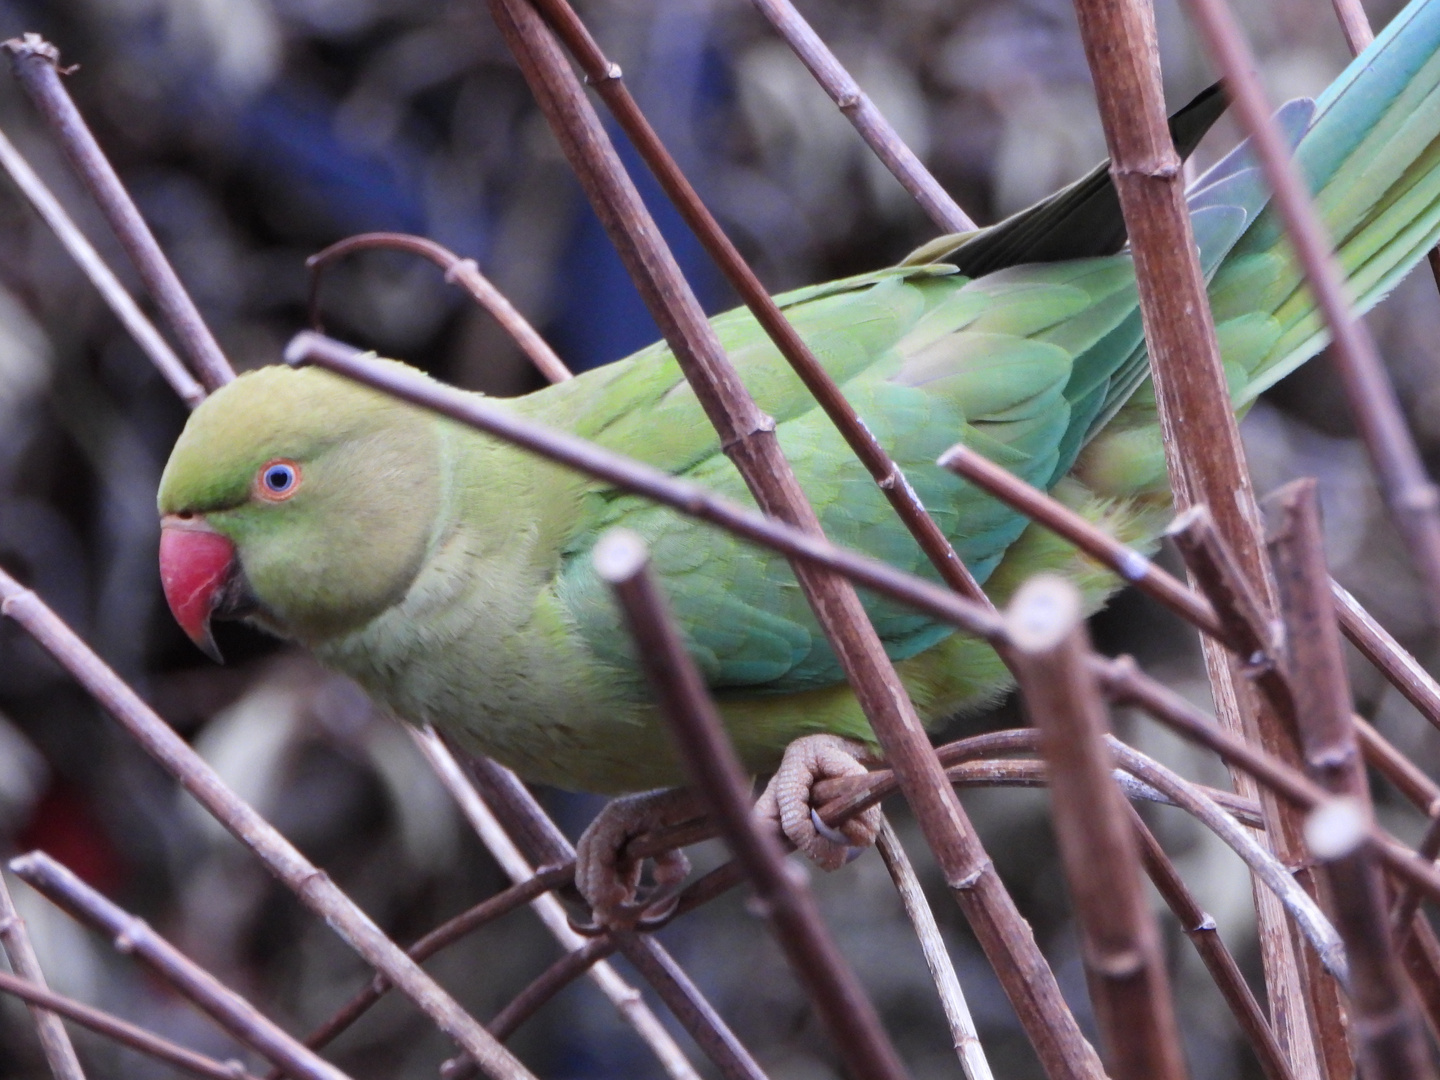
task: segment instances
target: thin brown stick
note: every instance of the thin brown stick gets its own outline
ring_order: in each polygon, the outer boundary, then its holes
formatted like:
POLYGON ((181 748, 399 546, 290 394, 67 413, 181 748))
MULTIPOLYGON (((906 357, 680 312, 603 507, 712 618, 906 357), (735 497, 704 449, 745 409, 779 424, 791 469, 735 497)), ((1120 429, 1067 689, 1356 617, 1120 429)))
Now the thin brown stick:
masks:
MULTIPOLYGON (((1094 79, 1114 177, 1133 254, 1142 317, 1171 487, 1178 507, 1208 503, 1223 536, 1267 610, 1274 607, 1257 526, 1259 518, 1239 438, 1183 190, 1183 171, 1169 134, 1160 76, 1153 9, 1143 0, 1075 0, 1081 34, 1094 79)), ((1277 1033, 1299 1075, 1312 1074, 1334 1080, 1348 1076, 1348 1052, 1332 1035, 1341 1028, 1339 998, 1305 954, 1281 911, 1257 885, 1255 891, 1262 958, 1277 1033)), ((1297 761, 1286 723, 1252 695, 1234 658, 1208 637, 1201 641, 1220 723, 1284 760, 1297 761)), ((1269 839, 1280 859, 1298 865, 1305 857, 1300 816, 1262 789, 1269 839)), ((1233 778, 1240 794, 1257 795, 1249 779, 1233 778)))
POLYGON ((906 852, 889 820, 882 816, 880 829, 876 841, 876 849, 886 866, 922 950, 950 1029, 952 1044, 967 1080, 993 1080, 993 1075, 958 978, 928 900, 906 852))
POLYGON ((1352 55, 1357 55, 1367 47, 1375 38, 1367 16, 1358 0, 1333 0, 1333 6, 1352 55))
POLYGON ((53 1015, 63 1016, 99 1034, 172 1066, 208 1080, 258 1080, 237 1061, 222 1062, 190 1050, 100 1010, 55 993, 42 986, 0 971, 0 993, 10 994, 53 1015))
MULTIPOLYGON (((819 536, 819 522, 779 448, 774 423, 750 399, 669 253, 659 244, 657 229, 554 38, 525 0, 491 0, 491 11, 573 169, 717 433, 719 442, 763 511, 819 536)), ((795 576, 888 760, 896 770, 923 833, 1048 1073, 1057 1079, 1094 1075, 1099 1067, 1034 940, 1033 933, 1001 883, 934 756, 914 708, 849 582, 792 560, 795 576)))
POLYGON ((206 396, 204 390, 148 319, 43 181, 4 134, 0 131, 0 162, 16 186, 29 201, 134 340, 186 405, 193 409, 206 396))
MULTIPOLYGON (((1331 796, 1298 771, 1260 749, 1214 725, 1213 721, 1179 694, 1160 683, 1142 676, 1131 658, 1123 657, 1113 660, 1095 658, 1091 662, 1105 692, 1113 701, 1134 705, 1188 740, 1209 748, 1226 762, 1258 780, 1265 788, 1300 810, 1311 812, 1333 801, 1331 796)), ((1416 884, 1426 896, 1440 901, 1440 870, 1418 858, 1413 851, 1371 823, 1365 839, 1374 846, 1388 872, 1416 884)))
POLYGON ((494 1035, 503 1041, 565 986, 578 979, 616 951, 616 942, 607 938, 598 938, 586 942, 579 948, 567 953, 507 1004, 488 1025, 494 1035))
MULTIPOLYGON (((951 779, 958 783, 991 783, 1042 786, 1046 776, 1038 763, 1020 760, 989 760, 1003 754, 1035 752, 1038 748, 1038 735, 1032 728, 1012 728, 957 740, 938 747, 936 752, 951 779)), ((875 769, 862 776, 836 778, 818 781, 814 790, 817 812, 827 824, 836 827, 851 815, 879 802, 897 790, 893 776, 887 769, 875 769)), ((1260 825, 1258 803, 1226 791, 1192 785, 1242 823, 1255 827, 1260 825)), ((1148 787, 1135 789, 1134 796, 1163 801, 1169 798, 1164 792, 1148 787)))
POLYGON ((567 366, 505 296, 481 273, 475 260, 461 257, 433 240, 422 237, 392 232, 374 232, 348 237, 308 257, 305 264, 310 273, 309 314, 312 326, 319 332, 322 328, 319 313, 319 293, 324 272, 331 263, 359 251, 379 249, 403 251, 426 258, 444 270, 446 282, 459 284, 501 324, 544 377, 553 384, 573 377, 567 366))
POLYGON ((1440 1039, 1440 941, 1425 915, 1418 912, 1413 918, 1410 933, 1406 935, 1401 945, 1402 960, 1418 998, 1432 1037, 1440 1039))
POLYGON ((952 233, 972 230, 977 226, 928 172, 834 55, 788 0, 752 0, 805 65, 876 155, 900 182, 942 232, 952 233))
POLYGON ((1440 814, 1440 787, 1423 772, 1414 762, 1381 736, 1372 725, 1358 715, 1353 718, 1357 733, 1368 763, 1383 775, 1415 806, 1429 818, 1440 814))
MULTIPOLYGON (((1252 660, 1254 652, 1226 637, 1226 631, 1216 623, 1214 610, 1206 597, 1183 585, 1142 554, 1122 544, 1049 495, 1032 486, 960 443, 943 454, 938 463, 949 468, 1047 529, 1055 532, 1204 632, 1216 637, 1252 660)), ((1435 727, 1440 728, 1440 683, 1338 583, 1331 582, 1342 632, 1435 727)), ((1184 512, 1171 525, 1171 535, 1191 528, 1184 512)), ((1258 602, 1246 599, 1246 610, 1258 611, 1258 602)), ((1240 575, 1226 575, 1226 588, 1234 591, 1230 581, 1240 575)), ((1259 641, 1248 633, 1247 640, 1259 641)))
MULTIPOLYGON (((1404 965, 1432 1033, 1440 1038, 1440 944, 1425 917, 1418 910, 1421 894, 1413 885, 1392 875, 1391 884, 1394 891, 1390 921, 1404 965)), ((1432 861, 1436 852, 1432 851, 1435 822, 1440 819, 1440 788, 1361 717, 1355 715, 1353 722, 1367 762, 1395 785, 1400 792, 1432 820, 1417 853, 1422 860, 1432 861)))
POLYGON ((1337 583, 1332 583, 1332 591, 1341 628, 1345 635, 1387 679, 1433 725, 1440 729, 1440 685, 1408 651, 1364 609, 1352 595, 1337 583))
POLYGON ((1363 858, 1370 815, 1368 805, 1350 796, 1342 796, 1313 813, 1307 824, 1307 838, 1312 854, 1324 864, 1331 887, 1333 908, 1351 960, 1350 996, 1353 1008, 1352 1026, 1362 1076, 1379 1080, 1428 1080, 1436 1075, 1407 983, 1399 977, 1399 966, 1386 918, 1384 895, 1369 859, 1363 858))
POLYGON ((699 196, 638 107, 619 73, 619 67, 608 60, 566 0, 533 0, 579 64, 671 200, 735 290, 863 464, 946 584, 962 595, 983 604, 990 603, 935 521, 929 516, 902 471, 863 422, 818 359, 784 315, 699 196))
POLYGON ((33 852, 10 861, 10 870, 68 913, 95 928, 111 935, 119 952, 135 955, 187 1000, 211 1016, 224 1030, 292 1075, 305 1080, 346 1080, 346 1074, 316 1055, 261 1014, 247 1000, 225 986, 154 931, 145 921, 119 908, 43 852, 33 852))
MULTIPOLYGON (((23 920, 16 909, 3 874, 0 874, 0 942, 15 974, 32 985, 46 990, 46 980, 23 920)), ((54 1080, 84 1080, 85 1075, 66 1030, 57 1015, 31 1003, 30 1011, 42 1049, 54 1080)))
POLYGON ((1234 553, 1221 535, 1205 504, 1194 504, 1177 516, 1167 531, 1199 587, 1208 598, 1225 630, 1228 642, 1242 660, 1244 674, 1255 682, 1276 716, 1293 725, 1296 709, 1294 694, 1280 660, 1274 628, 1264 614, 1261 599, 1244 574, 1234 553))
POLYGON ((813 894, 786 868, 785 853, 770 833, 757 828, 752 812, 749 780, 697 669, 674 626, 659 587, 648 568, 648 554, 639 536, 615 529, 601 537, 594 554, 595 570, 615 591, 648 681, 669 727, 688 778, 748 874, 777 940, 851 1070, 861 1077, 904 1077, 905 1071, 859 981, 826 930, 813 894))
MULTIPOLYGON (((1290 482, 1266 500, 1273 519, 1269 539, 1286 631, 1286 646, 1299 738, 1309 774, 1331 793, 1347 799, 1366 823, 1371 815, 1368 783, 1351 720, 1351 696, 1325 561, 1315 480, 1307 478, 1290 482)), ((1358 842, 1352 849, 1332 857, 1326 865, 1332 910, 1350 956, 1352 1023, 1362 1075, 1375 1080, 1422 1080, 1436 1075, 1415 1004, 1408 991, 1389 925, 1384 887, 1372 847, 1358 842)))
POLYGON ((496 1080, 529 1077, 530 1073, 371 921, 324 873, 313 865, 251 807, 226 786, 215 771, 162 720, 35 595, 0 570, 0 615, 11 618, 48 651, 131 736, 313 912, 335 928, 353 949, 418 1004, 439 1028, 480 1060, 496 1080))
POLYGON ((1235 959, 1220 939, 1214 919, 1200 907, 1151 831, 1132 806, 1130 814, 1140 848, 1140 855, 1148 875, 1179 920, 1182 930, 1192 943, 1245 1035, 1267 1080, 1294 1080, 1294 1075, 1262 1009, 1247 985, 1235 959))
POLYGON ((210 391, 234 379, 234 373, 210 331, 61 82, 58 49, 33 33, 0 45, 10 54, 13 70, 74 169, 89 190, 135 266, 141 278, 202 384, 210 391))
POLYGON ((1038 575, 1022 585, 1006 611, 1014 668, 1026 709, 1041 734, 1041 747, 1050 769, 1053 825, 1080 933, 1089 986, 1110 1074, 1120 1080, 1179 1080, 1185 1076, 1178 1029, 1156 923, 1144 896, 1137 844, 1124 801, 1110 776, 1116 764, 1104 741, 1110 724, 1088 660, 1089 646, 1083 620, 1083 603, 1077 587, 1054 575, 1038 575))
POLYGON ((1141 553, 1120 542, 1049 495, 1028 484, 960 442, 941 455, 938 464, 953 471, 1022 514, 1065 539, 1205 633, 1226 641, 1225 631, 1207 599, 1166 572, 1141 553))

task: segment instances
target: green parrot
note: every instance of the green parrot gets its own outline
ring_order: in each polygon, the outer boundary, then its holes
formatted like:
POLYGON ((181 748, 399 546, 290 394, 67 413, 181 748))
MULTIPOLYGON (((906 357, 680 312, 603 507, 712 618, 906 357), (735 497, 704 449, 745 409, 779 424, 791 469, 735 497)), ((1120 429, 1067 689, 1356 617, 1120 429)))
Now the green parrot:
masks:
MULTIPOLYGON (((875 740, 783 557, 323 370, 270 367, 242 375, 196 409, 173 451, 159 488, 161 578, 173 613, 192 639, 213 653, 210 619, 236 616, 305 646, 406 720, 435 726, 537 782, 597 792, 635 792, 684 782, 617 610, 590 557, 598 536, 618 525, 640 534, 743 760, 758 773, 774 769, 791 740, 822 732, 873 745, 875 740)), ((1136 545, 1153 543, 1169 501, 1132 265, 1105 168, 1000 226, 937 241, 898 267, 785 294, 777 301, 888 451, 973 573, 998 601, 1038 570, 1066 572, 1098 606, 1119 582, 934 462, 961 440, 1136 545)), ((1291 102, 1280 115, 1362 308, 1375 304, 1425 253, 1440 234, 1440 0, 1415 0, 1316 102, 1291 102)), ((1325 337, 1248 148, 1242 146, 1193 186, 1188 201, 1236 409, 1319 350, 1325 337)), ((660 343, 624 360, 503 404, 521 417, 569 431, 753 506, 669 350, 660 343)), ((712 324, 750 392, 777 423, 778 438, 831 539, 927 578, 935 574, 876 486, 748 313, 720 314, 712 324)), ((990 649, 909 608, 869 594, 864 604, 922 717, 933 725, 1003 690, 1006 673, 990 649)))

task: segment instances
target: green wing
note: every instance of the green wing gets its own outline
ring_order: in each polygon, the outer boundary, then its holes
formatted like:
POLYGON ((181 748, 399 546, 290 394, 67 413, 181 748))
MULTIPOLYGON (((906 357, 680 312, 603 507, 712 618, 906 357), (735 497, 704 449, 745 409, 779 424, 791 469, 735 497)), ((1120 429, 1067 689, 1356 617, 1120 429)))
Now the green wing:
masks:
MULTIPOLYGON (((1024 520, 932 463, 961 437, 1034 482, 1043 484, 1064 467, 1076 415, 1068 395, 1078 349, 1098 372, 1093 347, 1133 310, 1133 278, 1123 256, 1037 268, 1039 274, 992 275, 976 280, 935 272, 893 274, 786 299, 789 316, 870 427, 905 470, 918 495, 982 581, 1024 528, 1024 520)), ((750 693, 788 693, 832 684, 843 677, 784 559, 640 499, 597 486, 565 553, 557 593, 588 645, 601 658, 628 667, 632 659, 607 589, 593 573, 588 552, 602 529, 622 524, 645 537, 673 607, 712 688, 750 693)), ((760 406, 777 419, 777 436, 832 540, 933 578, 927 561, 837 432, 749 317, 732 313, 715 321, 723 343, 760 406)), ((573 418, 580 433, 750 505, 752 501, 667 352, 654 350, 557 388, 556 404, 585 410, 573 418)), ((863 597, 888 652, 896 660, 912 656, 951 633, 948 627, 876 597, 863 597)), ((563 422, 548 408, 535 413, 551 423, 563 422)), ((552 390, 528 398, 533 410, 552 390)))

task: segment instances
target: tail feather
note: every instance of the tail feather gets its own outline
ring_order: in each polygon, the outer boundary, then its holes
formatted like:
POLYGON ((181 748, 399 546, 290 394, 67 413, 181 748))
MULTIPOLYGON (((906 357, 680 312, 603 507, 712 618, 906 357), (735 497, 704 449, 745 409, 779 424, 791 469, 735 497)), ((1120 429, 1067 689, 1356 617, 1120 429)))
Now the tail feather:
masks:
MULTIPOLYGON (((1355 305, 1364 312, 1382 299, 1440 237, 1440 1, 1418 0, 1394 19, 1376 41, 1317 100, 1313 117, 1296 149, 1295 159, 1315 196, 1316 208, 1336 247, 1355 305)), ((1242 357, 1249 376, 1236 401, 1244 405, 1318 351, 1328 339, 1313 300, 1291 256, 1276 207, 1266 203, 1232 249, 1212 281, 1211 296, 1217 322, 1262 310, 1272 313, 1278 333, 1264 353, 1242 357)))

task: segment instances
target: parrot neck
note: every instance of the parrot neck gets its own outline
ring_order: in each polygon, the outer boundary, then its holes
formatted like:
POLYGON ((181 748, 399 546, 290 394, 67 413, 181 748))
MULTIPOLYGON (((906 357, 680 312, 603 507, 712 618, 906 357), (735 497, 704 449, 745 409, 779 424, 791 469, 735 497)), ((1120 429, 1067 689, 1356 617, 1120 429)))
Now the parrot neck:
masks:
POLYGON ((556 630, 536 613, 548 603, 559 567, 561 543, 578 511, 585 480, 489 438, 447 423, 440 437, 440 505, 421 567, 399 601, 350 633, 313 645, 321 661, 355 678, 400 715, 415 722, 450 726, 477 719, 473 713, 489 701, 524 710, 512 683, 542 684, 544 671, 553 667, 556 630))

